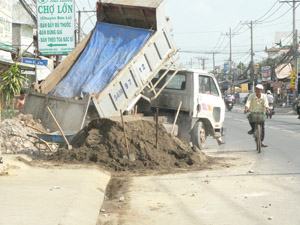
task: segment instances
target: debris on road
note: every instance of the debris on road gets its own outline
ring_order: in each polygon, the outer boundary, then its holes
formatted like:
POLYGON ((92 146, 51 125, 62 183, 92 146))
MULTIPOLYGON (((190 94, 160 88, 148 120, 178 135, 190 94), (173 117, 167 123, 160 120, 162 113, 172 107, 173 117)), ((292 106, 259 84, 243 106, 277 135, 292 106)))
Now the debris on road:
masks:
POLYGON ((125 197, 123 196, 122 195, 119 199, 119 202, 124 202, 125 201, 125 197))
MULTIPOLYGON (((0 123, 0 141, 2 153, 10 154, 23 153, 28 153, 33 152, 39 150, 35 144, 37 140, 31 135, 37 133, 37 130, 41 131, 46 132, 42 125, 38 121, 34 121, 32 115, 25 115, 21 114, 16 117, 12 119, 6 119, 0 123)), ((39 148, 46 149, 46 145, 45 147, 42 143, 39 148)))
POLYGON ((121 123, 107 119, 101 119, 93 121, 76 135, 71 143, 74 148, 73 150, 61 149, 50 155, 46 156, 46 159, 57 161, 70 162, 92 162, 97 163, 109 170, 120 171, 162 170, 168 170, 174 168, 201 168, 210 159, 205 154, 199 151, 195 152, 188 144, 181 141, 177 138, 169 134, 162 125, 159 125, 159 150, 155 146, 155 123, 149 121, 139 120, 126 123, 126 129, 130 152, 134 154, 136 159, 135 161, 128 160, 122 126, 121 123))

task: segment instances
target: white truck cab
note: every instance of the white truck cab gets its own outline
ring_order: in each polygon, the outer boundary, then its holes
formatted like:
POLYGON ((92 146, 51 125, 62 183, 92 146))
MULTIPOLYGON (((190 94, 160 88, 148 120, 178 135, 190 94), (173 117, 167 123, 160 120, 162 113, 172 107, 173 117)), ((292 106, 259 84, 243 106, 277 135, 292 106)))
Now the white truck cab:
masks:
MULTIPOLYGON (((157 107, 165 111, 176 111, 182 101, 178 122, 178 136, 192 142, 196 146, 200 149, 204 149, 207 136, 211 136, 217 139, 218 143, 222 143, 221 135, 225 116, 225 106, 220 89, 214 75, 211 74, 205 71, 192 69, 180 69, 177 73, 163 90, 159 96, 152 103, 152 107, 157 107)), ((166 79, 173 74, 172 71, 169 71, 166 79)))

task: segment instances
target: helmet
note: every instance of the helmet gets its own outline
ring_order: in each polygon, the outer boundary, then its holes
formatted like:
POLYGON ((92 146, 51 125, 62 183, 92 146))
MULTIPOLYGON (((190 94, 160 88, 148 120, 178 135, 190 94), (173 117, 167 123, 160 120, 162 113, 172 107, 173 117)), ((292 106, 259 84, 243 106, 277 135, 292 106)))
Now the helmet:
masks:
POLYGON ((258 89, 263 90, 264 88, 262 84, 257 84, 256 87, 258 89))

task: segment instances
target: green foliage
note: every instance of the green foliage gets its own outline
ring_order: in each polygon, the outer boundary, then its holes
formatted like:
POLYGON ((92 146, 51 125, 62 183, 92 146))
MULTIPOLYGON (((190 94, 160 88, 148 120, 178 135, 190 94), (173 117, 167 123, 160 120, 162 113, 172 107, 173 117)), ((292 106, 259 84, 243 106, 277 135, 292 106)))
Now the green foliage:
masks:
POLYGON ((237 68, 243 71, 247 68, 246 67, 244 63, 240 62, 237 66, 237 68))
POLYGON ((3 96, 6 103, 5 105, 11 105, 13 99, 15 95, 19 94, 23 85, 26 80, 26 76, 22 75, 18 65, 14 64, 8 70, 1 74, 0 79, 0 89, 1 93, 3 96))

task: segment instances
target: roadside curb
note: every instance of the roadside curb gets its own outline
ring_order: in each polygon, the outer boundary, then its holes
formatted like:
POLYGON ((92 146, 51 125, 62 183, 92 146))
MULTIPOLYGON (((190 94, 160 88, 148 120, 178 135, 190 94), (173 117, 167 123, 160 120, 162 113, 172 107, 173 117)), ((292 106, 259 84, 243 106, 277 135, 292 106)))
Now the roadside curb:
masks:
POLYGON ((72 165, 43 165, 34 165, 28 157, 4 155, 5 164, 8 165, 8 176, 0 176, 1 183, 0 190, 3 193, 6 189, 6 194, 0 196, 1 203, 0 208, 1 213, 0 224, 19 225, 21 220, 23 224, 40 225, 42 220, 41 215, 47 215, 47 224, 52 225, 60 224, 69 225, 79 224, 90 225, 94 225, 98 222, 99 213, 105 198, 105 191, 111 178, 110 173, 97 167, 76 164, 72 165), (18 202, 22 202, 22 204, 15 204, 18 202))

